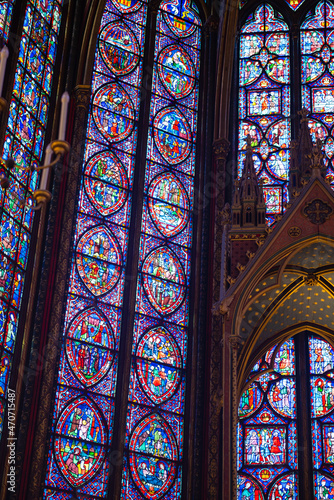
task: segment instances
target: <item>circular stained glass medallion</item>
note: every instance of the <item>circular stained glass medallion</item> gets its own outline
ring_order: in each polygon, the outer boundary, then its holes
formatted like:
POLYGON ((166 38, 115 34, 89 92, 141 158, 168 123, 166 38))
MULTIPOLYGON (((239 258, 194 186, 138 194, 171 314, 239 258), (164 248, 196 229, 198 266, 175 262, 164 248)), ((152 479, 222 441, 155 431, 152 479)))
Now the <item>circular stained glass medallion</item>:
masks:
POLYGON ((115 237, 106 226, 97 226, 90 229, 83 234, 78 242, 76 256, 76 261, 79 274, 85 285, 93 295, 98 296, 106 294, 114 287, 118 280, 121 272, 122 259, 121 250, 115 237))
POLYGON ((184 299, 186 294, 185 281, 185 276, 184 271, 180 262, 176 255, 167 247, 159 247, 151 252, 146 258, 143 264, 142 271, 143 286, 149 301, 153 308, 161 314, 171 314, 180 306, 184 299))
POLYGON ((185 118, 178 109, 168 107, 161 110, 155 117, 153 126, 155 143, 164 160, 171 164, 177 164, 185 160, 190 153, 192 146, 192 136, 189 124, 185 118))
POLYGON ((137 373, 142 387, 145 393, 154 404, 160 404, 170 398, 175 392, 179 384, 181 376, 180 371, 182 364, 181 355, 178 347, 174 339, 168 331, 163 327, 156 327, 146 332, 141 338, 138 344, 136 355, 136 363, 137 373))
POLYGON ((121 76, 130 73, 136 66, 139 60, 139 46, 136 38, 132 31, 122 22, 114 22, 106 25, 102 31, 99 40, 99 47, 103 59, 108 68, 117 76, 121 76))
POLYGON ((173 432, 169 425, 158 414, 146 416, 136 427, 131 437, 129 447, 129 452, 130 469, 133 480, 143 496, 151 500, 157 500, 163 496, 172 485, 177 473, 178 450, 176 440, 173 432))
POLYGON ((109 370, 113 360, 113 356, 111 351, 114 347, 114 336, 111 327, 109 323, 103 314, 94 309, 89 309, 82 312, 74 318, 67 332, 66 347, 66 352, 71 370, 83 386, 90 387, 98 383, 106 374, 109 370))
POLYGON ((16 250, 17 244, 19 240, 19 232, 18 225, 14 221, 14 220, 8 217, 6 218, 3 217, 0 228, 0 240, 2 243, 2 251, 8 256, 14 260, 16 256, 16 250))
POLYGON ((124 204, 127 198, 128 178, 124 166, 116 156, 110 151, 104 151, 90 158, 85 169, 85 174, 84 183, 87 194, 92 204, 102 216, 107 216, 119 210, 124 204))
POLYGON ((190 36, 194 32, 196 28, 199 24, 199 19, 192 11, 188 9, 187 3, 179 3, 175 1, 170 2, 161 3, 161 7, 164 12, 164 17, 170 29, 173 33, 179 37, 184 38, 190 36))
POLYGON ((133 127, 134 113, 133 105, 127 92, 117 83, 103 85, 96 93, 93 100, 93 116, 97 127, 101 134, 111 143, 116 143, 125 139, 131 132, 133 127))
POLYGON ((174 98, 179 99, 185 97, 190 94, 194 87, 195 81, 195 71, 194 66, 189 56, 185 50, 176 45, 172 45, 164 48, 161 52, 158 59, 158 70, 161 81, 167 90, 174 98))
POLYGON ((56 435, 54 443, 54 450, 56 461, 62 474, 69 483, 75 487, 79 487, 94 477, 104 460, 105 456, 105 447, 107 440, 107 434, 104 422, 99 410, 95 404, 86 397, 82 397, 71 402, 63 411, 60 416, 56 426, 56 435))
POLYGON ((169 172, 165 172, 157 176, 151 183, 148 194, 149 210, 152 220, 160 232, 167 237, 173 237, 184 229, 189 219, 189 200, 187 194, 183 185, 178 178, 169 172))

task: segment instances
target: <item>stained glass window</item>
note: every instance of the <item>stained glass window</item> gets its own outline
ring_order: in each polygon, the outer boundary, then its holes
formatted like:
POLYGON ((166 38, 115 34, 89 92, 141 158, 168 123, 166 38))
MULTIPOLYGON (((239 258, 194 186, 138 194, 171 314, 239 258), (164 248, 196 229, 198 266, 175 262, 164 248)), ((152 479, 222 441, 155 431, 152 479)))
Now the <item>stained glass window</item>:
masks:
POLYGON ((196 126, 200 51, 200 19, 187 3, 188 2, 163 2, 158 13, 148 147, 147 154, 146 173, 138 281, 127 424, 126 446, 128 450, 123 470, 122 499, 163 498, 173 499, 180 498, 181 492, 185 398, 185 371, 187 356, 190 269, 191 259, 193 194, 194 190, 196 126))
POLYGON ((238 500, 249 498, 250 500, 280 498, 275 492, 292 500, 297 498, 298 490, 296 423, 297 416, 296 405, 295 354, 294 343, 292 339, 277 349, 271 349, 258 363, 249 380, 246 388, 241 397, 239 408, 240 422, 238 428, 238 500))
MULTIPOLYGON (((42 158, 53 72, 56 54, 57 41, 61 22, 61 0, 50 1, 46 3, 38 0, 27 4, 12 97, 3 152, 3 158, 13 157, 19 166, 38 166, 42 158)), ((10 373, 19 317, 33 221, 33 211, 23 207, 20 201, 25 200, 32 206, 32 193, 36 189, 38 181, 37 172, 31 173, 15 167, 9 175, 10 187, 0 192, 0 324, 0 356, 1 360, 0 381, 0 433, 4 409, 4 404, 10 373)), ((10 18, 11 6, 10 2, 1 2, 0 8, 4 10, 7 4, 7 19, 10 18)), ((5 173, 1 164, 0 173, 5 173)))
MULTIPOLYGON (((125 304, 123 308, 124 272, 127 260, 129 234, 132 230, 130 212, 139 208, 131 206, 141 99, 142 72, 147 5, 139 0, 108 0, 102 18, 96 50, 92 86, 92 94, 75 234, 75 243, 67 301, 62 350, 44 496, 49 499, 59 490, 103 497, 107 492, 109 464, 108 455, 113 434, 113 421, 119 409, 115 404, 116 377, 123 320, 130 312, 125 304)), ((139 250, 137 293, 134 324, 128 412, 126 423, 126 447, 122 485, 122 498, 179 499, 181 492, 185 403, 185 372, 187 356, 190 269, 194 185, 200 50, 200 21, 197 11, 186 2, 161 3, 157 17, 145 178, 142 228, 139 250)))
POLYGON ((263 181, 263 187, 266 203, 268 220, 272 223, 275 214, 281 213, 283 209, 283 204, 287 199, 287 185, 290 157, 289 149, 291 137, 289 116, 290 116, 290 42, 288 26, 281 16, 267 3, 263 3, 249 17, 241 29, 239 52, 239 125, 238 168, 240 176, 244 164, 247 136, 250 135, 254 152, 254 161, 256 170, 259 176, 263 181))
POLYGON ((6 42, 8 39, 9 29, 11 21, 12 15, 13 6, 15 2, 15 0, 10 0, 12 1, 0 1, 0 34, 4 39, 6 42))
POLYGON ((315 9, 307 15, 305 20, 302 24, 300 35, 301 39, 302 67, 302 105, 310 111, 309 124, 314 142, 318 139, 324 142, 325 160, 328 169, 327 173, 333 183, 334 177, 334 169, 332 161, 334 150, 333 128, 334 122, 334 20, 334 5, 330 2, 325 0, 318 3, 315 9))
POLYGON ((293 500, 298 498, 298 479, 303 473, 302 469, 298 472, 298 453, 305 453, 305 441, 309 440, 312 451, 314 498, 334 499, 334 349, 330 343, 314 335, 308 337, 308 357, 296 363, 296 357, 300 356, 299 348, 306 336, 298 335, 297 348, 292 338, 279 347, 272 349, 256 364, 249 377, 239 405, 238 447, 238 500, 245 500, 285 498, 293 500), (305 405, 296 398, 296 386, 304 385, 305 393, 310 393, 309 400, 305 405), (298 417, 310 422, 311 429, 305 432, 303 426, 298 425, 298 417), (303 410, 299 408, 303 404, 303 410))
POLYGON ((60 365, 46 481, 45 498, 54 498, 55 488, 70 493, 79 490, 83 494, 93 494, 95 499, 106 496, 109 466, 107 457, 113 433, 114 403, 122 311, 123 313, 124 268, 126 263, 138 127, 138 120, 141 98, 142 69, 147 5, 139 0, 108 0, 102 18, 97 42, 92 84, 92 93, 75 233, 75 251, 73 255, 68 294, 60 365))

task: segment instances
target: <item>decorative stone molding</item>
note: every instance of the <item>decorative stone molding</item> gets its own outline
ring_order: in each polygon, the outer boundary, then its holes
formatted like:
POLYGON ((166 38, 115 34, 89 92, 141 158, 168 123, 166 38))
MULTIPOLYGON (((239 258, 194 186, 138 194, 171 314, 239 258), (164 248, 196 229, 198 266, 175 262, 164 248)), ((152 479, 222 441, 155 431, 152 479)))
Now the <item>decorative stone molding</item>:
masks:
POLYGON ((305 205, 303 212, 304 215, 308 218, 310 222, 317 225, 321 225, 332 215, 333 211, 332 207, 326 203, 319 199, 315 199, 305 205))

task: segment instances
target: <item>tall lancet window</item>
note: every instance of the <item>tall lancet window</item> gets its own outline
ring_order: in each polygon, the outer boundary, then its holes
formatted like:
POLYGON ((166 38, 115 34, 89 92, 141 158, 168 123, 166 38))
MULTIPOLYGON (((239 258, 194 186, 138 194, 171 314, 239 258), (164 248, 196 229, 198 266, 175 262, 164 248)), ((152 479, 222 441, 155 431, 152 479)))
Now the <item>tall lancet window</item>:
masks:
POLYGON ((238 155, 239 174, 240 176, 244 162, 247 136, 251 136, 254 153, 254 161, 256 170, 259 176, 263 181, 263 188, 267 209, 268 222, 274 221, 274 215, 282 212, 284 203, 287 199, 287 186, 290 158, 289 150, 291 137, 290 126, 290 39, 288 25, 269 3, 262 3, 249 17, 241 29, 239 52, 239 135, 238 155))
POLYGON ((324 143, 325 161, 327 168, 327 174, 333 185, 334 181, 334 167, 333 163, 334 147, 333 129, 334 125, 334 5, 330 2, 325 0, 320 2, 307 16, 301 27, 300 31, 302 59, 302 105, 310 111, 309 124, 313 140, 319 139, 324 143))
POLYGON ((112 444, 119 435, 125 434, 124 468, 121 488, 121 499, 181 499, 185 406, 190 283, 193 223, 192 214, 194 191, 201 23, 195 6, 182 1, 163 2, 158 9, 154 51, 145 51, 145 41, 151 34, 146 30, 147 4, 139 0, 107 0, 98 35, 92 83, 92 94, 75 231, 71 271, 68 290, 63 339, 45 487, 45 498, 66 497, 77 492, 84 497, 105 498, 112 485, 112 444), (148 109, 142 97, 143 59, 145 54, 153 68, 151 97, 145 158, 137 153, 137 138, 143 132, 142 109, 148 109), (137 275, 134 280, 125 275, 133 254, 133 245, 137 245, 137 275), (141 233, 128 249, 129 239, 136 230, 137 213, 142 213, 141 233), (128 393, 128 411, 122 411, 121 396, 128 393), (131 290, 136 300, 125 300, 131 290), (117 431, 112 427, 117 420, 117 431))
MULTIPOLYGON (((61 18, 62 0, 55 0, 47 2, 37 0, 27 2, 13 91, 10 105, 8 123, 3 151, 3 158, 13 157, 18 167, 32 167, 30 172, 16 167, 11 170, 9 178, 10 184, 8 189, 0 191, 0 435, 2 430, 7 390, 11 369, 21 307, 34 216, 34 212, 20 203, 21 199, 33 206, 32 195, 38 185, 38 175, 32 168, 41 164, 48 116, 49 103, 61 18)), ((0 2, 0 31, 2 25, 6 39, 11 15, 12 2, 0 2)), ((1 164, 0 174, 6 174, 1 164)))

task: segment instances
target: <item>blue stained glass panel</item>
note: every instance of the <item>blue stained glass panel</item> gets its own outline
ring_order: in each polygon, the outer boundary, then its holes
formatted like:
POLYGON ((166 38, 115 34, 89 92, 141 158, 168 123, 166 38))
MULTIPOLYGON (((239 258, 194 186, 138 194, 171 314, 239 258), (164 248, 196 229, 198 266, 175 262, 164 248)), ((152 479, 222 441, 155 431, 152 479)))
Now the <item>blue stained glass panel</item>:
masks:
MULTIPOLYGON (((62 0, 55 0, 45 3, 28 1, 26 9, 12 96, 9 109, 9 115, 2 156, 7 159, 11 155, 20 167, 37 166, 41 163, 47 119, 49 98, 61 18, 62 0), (50 83, 45 86, 45 79, 50 83)), ((0 305, 5 330, 10 341, 0 346, 6 352, 13 352, 19 318, 19 315, 29 251, 34 212, 28 208, 33 205, 32 194, 38 185, 38 172, 26 172, 15 166, 9 174, 10 186, 1 197, 1 206, 2 214, 0 236, 1 243, 0 258, 0 273, 2 277, 3 300, 0 305), (26 201, 27 206, 23 208, 22 201, 26 201)), ((0 32, 7 38, 12 9, 14 2, 0 2, 0 32)), ((8 377, 2 381, 5 385, 3 395, 7 392, 8 377)), ((0 419, 4 415, 0 411, 0 419)), ((2 402, 1 408, 6 407, 2 402)))
MULTIPOLYGON (((147 7, 145 2, 128 0, 108 0, 103 13, 96 47, 84 162, 82 167, 71 270, 66 307, 61 356, 45 487, 44 498, 58 498, 59 490, 68 496, 79 493, 97 498, 105 498, 108 486, 109 456, 113 427, 118 358, 123 307, 123 297, 132 196, 138 121, 141 93, 142 65, 147 7)), ((171 463, 166 460, 163 467, 157 464, 157 470, 167 470, 171 463)), ((168 365, 161 360, 160 371, 168 365)), ((176 378, 176 368, 171 366, 170 370, 176 378)), ((147 368, 141 365, 144 378, 147 368)))
POLYGON ((296 398, 295 393, 295 352, 294 341, 291 339, 286 342, 269 350, 256 364, 240 400, 239 407, 238 444, 238 494, 240 499, 248 498, 261 499, 279 498, 279 494, 294 499, 298 498, 297 474, 296 398))
POLYGON ((197 119, 198 88, 200 45, 200 19, 187 2, 174 3, 163 2, 158 13, 151 100, 150 123, 145 176, 144 199, 134 334, 132 367, 130 380, 126 446, 130 457, 125 460, 122 487, 122 498, 181 499, 182 458, 185 394, 185 372, 187 349, 190 271, 190 253, 192 241, 192 211, 194 188, 196 125, 197 119), (137 448, 134 443, 141 441, 137 448))
POLYGON ((333 96, 334 82, 333 76, 334 66, 333 50, 334 46, 333 34, 334 18, 334 5, 329 1, 323 0, 318 3, 313 11, 309 12, 301 26, 300 36, 302 56, 302 106, 309 110, 309 125, 313 141, 319 139, 324 143, 325 163, 327 170, 327 177, 333 182, 333 167, 332 163, 333 151, 333 144, 334 100, 333 96))
POLYGON ((290 158, 289 150, 291 137, 290 125, 287 119, 290 115, 290 43, 288 27, 281 16, 269 4, 264 3, 251 14, 241 29, 239 52, 239 141, 238 171, 241 176, 244 160, 244 153, 247 135, 251 136, 255 164, 258 176, 263 180, 263 190, 267 206, 268 222, 272 220, 273 215, 283 212, 283 204, 287 199, 287 186, 290 158))

